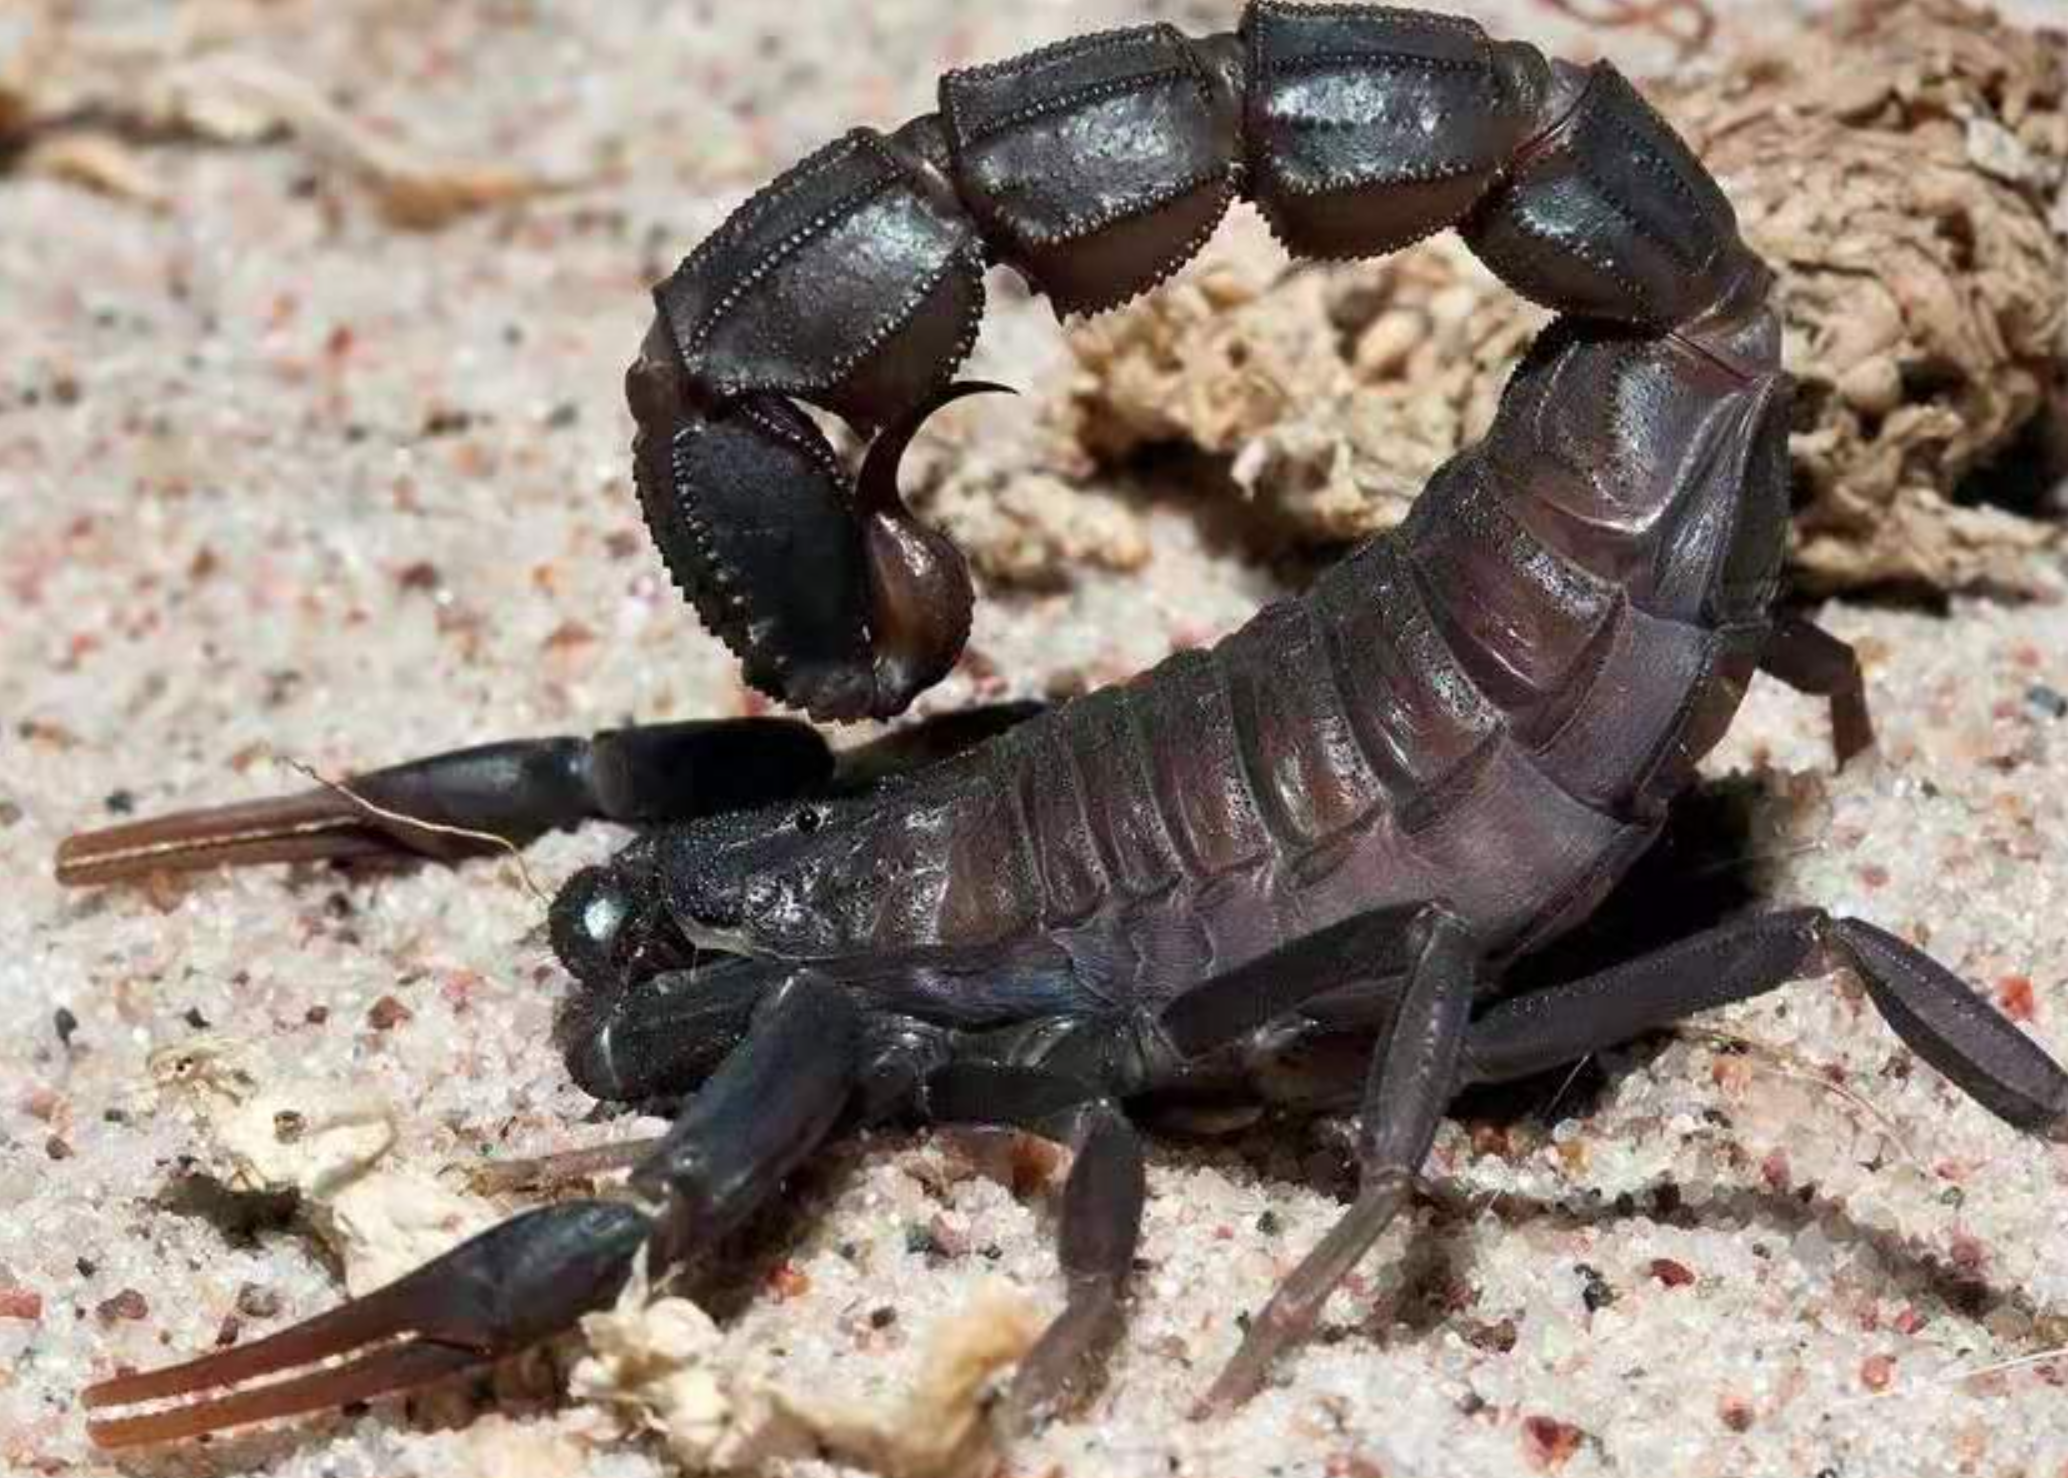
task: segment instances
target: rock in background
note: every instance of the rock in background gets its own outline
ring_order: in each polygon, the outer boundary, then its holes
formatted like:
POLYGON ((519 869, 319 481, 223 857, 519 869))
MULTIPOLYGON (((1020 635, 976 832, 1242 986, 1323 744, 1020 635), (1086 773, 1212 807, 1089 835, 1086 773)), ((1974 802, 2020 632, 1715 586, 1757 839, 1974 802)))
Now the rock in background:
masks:
MULTIPOLYGON (((1704 50, 1705 78, 1659 83, 1650 93, 1726 185, 1750 242, 1779 270, 1788 369, 1800 382, 1793 452, 1799 506, 1794 566, 1810 589, 1995 587, 2028 593, 2055 585, 2056 527, 1980 501, 1977 494, 2035 500, 2041 482, 2029 464, 2051 454, 2042 417, 2068 417, 2068 196, 2068 36, 2038 35, 1951 0, 1867 0, 1777 39, 1771 19, 1724 30, 1704 50)), ((1070 330, 1079 372, 1054 415, 1060 464, 1076 451, 1095 465, 1122 465, 1146 450, 1198 449, 1225 470, 1231 489, 1303 539, 1340 542, 1395 523, 1435 465, 1484 432, 1508 372, 1547 314, 1513 297, 1448 234, 1380 263, 1294 264, 1247 212, 1168 292, 1070 330)))

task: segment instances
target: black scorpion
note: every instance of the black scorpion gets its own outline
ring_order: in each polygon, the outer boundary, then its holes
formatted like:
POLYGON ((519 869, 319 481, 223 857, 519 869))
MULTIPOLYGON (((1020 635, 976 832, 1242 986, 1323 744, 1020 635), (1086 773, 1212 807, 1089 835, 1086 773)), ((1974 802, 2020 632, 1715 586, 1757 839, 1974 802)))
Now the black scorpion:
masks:
MULTIPOLYGON (((1018 1373, 1010 1400, 1024 1417, 1064 1394, 1117 1323, 1144 1205, 1143 1155, 1128 1113, 1166 1101, 1361 1105, 1359 1196, 1257 1317, 1206 1404, 1242 1402, 1403 1204, 1447 1104, 1464 1085, 1518 1077, 1829 967, 1848 966, 1905 1043, 2010 1125, 2061 1139, 2068 1075, 1947 970, 1883 929, 1808 907, 1749 915, 1603 973, 1517 994, 1499 989, 1513 966, 1585 918, 1659 833, 1666 807, 1728 725, 1756 669, 1830 700, 1841 761, 1871 742, 1859 665, 1846 645, 1776 608, 1786 521, 1789 401, 1767 268, 1744 244, 1721 189, 1612 65, 1571 66, 1443 15, 1257 0, 1235 32, 1191 39, 1165 24, 1094 35, 944 78, 937 111, 886 133, 860 128, 805 159, 746 203, 657 289, 658 317, 628 375, 639 495, 663 559, 754 684, 824 720, 893 715, 952 666, 967 634, 971 587, 961 556, 900 501, 896 465, 915 428, 946 399, 978 325, 986 267, 1010 265, 1062 313, 1098 311, 1150 288, 1191 256, 1235 200, 1251 201, 1295 254, 1326 259, 1382 254, 1449 226, 1511 287, 1559 313, 1513 376, 1489 435, 1438 471, 1408 519, 1208 651, 1183 651, 1132 681, 1048 711, 940 721, 835 761, 814 731, 788 720, 669 725, 463 751, 361 776, 353 789, 393 812, 523 838, 599 815, 646 828, 614 861, 573 877, 551 908, 552 941, 580 987, 562 1027, 570 1072, 601 1099, 695 1095, 631 1175, 630 1200, 576 1199, 518 1216, 376 1293, 254 1344, 91 1388, 89 1406, 189 1396, 361 1352, 275 1383, 92 1426, 103 1445, 156 1441, 412 1387, 526 1348, 616 1297, 639 1256, 656 1275, 698 1260, 840 1126, 887 1121, 1016 1125, 1074 1148, 1060 1213, 1067 1302, 1018 1373), (800 401, 874 437, 852 478, 800 401)), ((465 852, 469 845, 320 793, 150 821, 70 840, 59 870, 78 883, 209 862, 465 852)))

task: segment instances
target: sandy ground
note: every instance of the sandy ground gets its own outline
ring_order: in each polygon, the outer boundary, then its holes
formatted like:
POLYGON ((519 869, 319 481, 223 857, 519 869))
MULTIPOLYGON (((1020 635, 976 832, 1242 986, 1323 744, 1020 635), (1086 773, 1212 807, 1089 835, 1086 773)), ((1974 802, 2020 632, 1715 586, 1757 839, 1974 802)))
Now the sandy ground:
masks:
MULTIPOLYGON (((619 373, 648 315, 644 287, 773 169, 849 123, 919 112, 937 70, 1145 13, 1224 25, 1223 6, 1027 3, 972 18, 950 0, 782 7, 260 6, 239 45, 318 80, 357 115, 451 151, 579 182, 567 192, 419 235, 383 225, 365 192, 297 146, 148 148, 163 210, 37 178, 0 179, 0 924, 0 1473, 99 1473, 73 1395, 113 1367, 210 1347, 231 1316, 245 1338, 334 1302, 336 1271, 300 1225, 242 1228, 183 1189, 193 1130, 139 1093, 147 1054, 206 1030, 235 1036, 290 1073, 378 1088, 407 1109, 402 1153, 428 1166, 587 1144, 629 1132, 569 1085, 545 1035, 562 979, 541 943, 539 907, 508 862, 350 882, 319 869, 208 876, 170 887, 64 894, 47 870, 58 838, 114 816, 301 785, 276 756, 338 772, 487 737, 743 709, 728 662, 671 594, 629 499, 619 373)), ((1091 1406, 1011 1452, 1016 1475, 1325 1474, 2054 1475, 2068 1471, 2067 1360, 1961 1378, 2068 1343, 2068 1150, 2019 1139, 1911 1058, 1845 981, 1817 981, 1705 1020, 1785 1057, 1678 1039, 1445 1129, 1432 1166, 1446 1193, 1383 1244, 1273 1390, 1224 1422, 1184 1416, 1253 1307, 1332 1216, 1342 1171, 1327 1137, 1290 1128, 1219 1146, 1158 1148, 1133 1324, 1091 1406)), ((1911 934, 2068 1054, 2068 611, 1962 603, 1943 614, 1836 607, 1828 620, 1867 653, 1883 755, 1831 779, 1818 708, 1762 685, 1716 768, 1752 777, 1756 869, 1774 898, 1814 900, 1911 934)), ((800 1186, 794 1225, 743 1266, 760 1284, 728 1326, 727 1349, 799 1383, 869 1394, 902 1387, 930 1321, 1002 1278, 1052 1303, 1051 1213, 949 1139, 883 1137, 830 1155, 800 1186)), ((1200 532, 1180 497, 1157 505, 1149 570, 986 603, 977 639, 1019 686, 1126 672, 1247 613, 1273 581, 1200 532)), ((135 1474, 654 1473, 653 1447, 592 1442, 579 1414, 515 1400, 471 1422, 416 1420, 393 1404, 122 1461, 135 1474)), ((982 372, 1023 382, 1056 362, 1044 310, 1002 290, 982 372)), ((550 884, 621 839, 604 827, 538 844, 528 862, 550 884)), ((90 20, 160 46, 173 10, 106 5, 90 20)), ((1571 28, 1513 0, 1511 28, 1578 45, 1571 28)))

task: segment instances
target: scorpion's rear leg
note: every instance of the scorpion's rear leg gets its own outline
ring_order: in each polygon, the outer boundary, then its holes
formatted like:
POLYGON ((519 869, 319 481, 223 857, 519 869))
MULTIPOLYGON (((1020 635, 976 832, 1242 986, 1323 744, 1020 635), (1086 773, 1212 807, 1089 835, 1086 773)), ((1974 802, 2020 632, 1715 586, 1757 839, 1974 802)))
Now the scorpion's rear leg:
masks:
POLYGON ((255 1343, 161 1370, 118 1377, 88 1389, 84 1404, 99 1407, 195 1396, 273 1376, 286 1378, 148 1414, 94 1422, 90 1434, 103 1448, 157 1442, 420 1387, 493 1362, 570 1328, 582 1314, 609 1304, 623 1288, 642 1247, 656 1279, 737 1228, 819 1144, 849 1103, 861 1069, 860 1011, 845 991, 812 971, 797 971, 780 982, 756 1005, 745 1040, 730 1053, 631 1180, 640 1205, 586 1199, 536 1210, 502 1223, 385 1288, 255 1343))
POLYGON ((1501 1081, 1570 1062, 1697 1012, 1754 996, 1840 964, 1854 970, 1887 1023, 1908 1046, 1992 1113, 2020 1130, 2068 1141, 2068 1075, 2034 1042, 1947 969, 1894 935, 1861 920, 1833 917, 1818 907, 1766 913, 1717 927, 1641 959, 1576 981, 1502 1000, 1473 1022, 1467 1048, 1466 1075, 1470 1081, 1501 1081))
POLYGON ((1829 698, 1833 745, 1840 767, 1875 743, 1862 669, 1855 648, 1804 617, 1791 614, 1780 618, 1760 660, 1760 668, 1796 691, 1829 698))

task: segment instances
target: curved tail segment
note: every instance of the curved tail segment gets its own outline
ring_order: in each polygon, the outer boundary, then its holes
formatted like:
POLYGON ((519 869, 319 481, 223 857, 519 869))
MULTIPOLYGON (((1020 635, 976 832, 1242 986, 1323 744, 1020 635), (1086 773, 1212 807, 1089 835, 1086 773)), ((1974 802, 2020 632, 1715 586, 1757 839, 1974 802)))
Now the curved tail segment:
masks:
POLYGON ((822 720, 890 717, 951 669, 967 637, 971 584, 962 557, 895 497, 895 461, 920 421, 956 394, 950 379, 975 342, 987 265, 1010 265, 1063 314, 1109 309, 1158 284, 1201 248, 1233 201, 1252 199, 1296 256, 1345 259, 1391 251, 1450 226, 1517 291, 1561 313, 1662 332, 1721 317, 1728 328, 1760 307, 1770 275, 1739 239, 1729 202, 1684 144, 1609 63, 1573 67, 1460 19, 1369 5, 1296 6, 1256 0, 1236 32, 1191 39, 1167 24, 1100 33, 942 78, 939 110, 886 133, 859 128, 801 162, 747 201, 656 290, 659 317, 628 377, 641 502, 666 563, 704 621, 740 657, 749 684, 822 720), (819 407, 876 439, 857 481, 798 401, 819 407))

